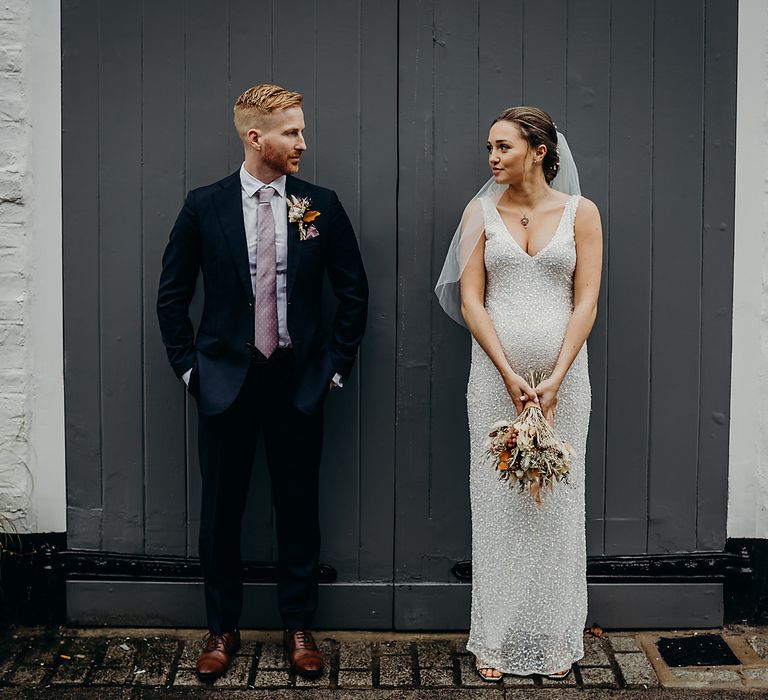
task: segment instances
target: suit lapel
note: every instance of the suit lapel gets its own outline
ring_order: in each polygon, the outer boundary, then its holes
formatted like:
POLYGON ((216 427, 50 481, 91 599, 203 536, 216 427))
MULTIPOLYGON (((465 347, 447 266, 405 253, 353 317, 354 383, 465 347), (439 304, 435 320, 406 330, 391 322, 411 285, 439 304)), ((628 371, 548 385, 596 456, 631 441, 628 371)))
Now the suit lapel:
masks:
MULTIPOLYGON (((298 223, 292 223, 288 220, 287 231, 287 246, 288 250, 287 271, 287 297, 290 299, 299 264, 302 248, 300 243, 298 223)), ((289 175, 286 179, 286 199, 290 196, 300 197, 305 196, 304 189, 299 182, 289 175)))
POLYGON ((241 188, 239 170, 221 182, 221 189, 215 192, 213 197, 220 224, 234 261, 237 272, 249 300, 253 302, 254 298, 251 280, 246 236, 245 232, 242 205, 241 188))

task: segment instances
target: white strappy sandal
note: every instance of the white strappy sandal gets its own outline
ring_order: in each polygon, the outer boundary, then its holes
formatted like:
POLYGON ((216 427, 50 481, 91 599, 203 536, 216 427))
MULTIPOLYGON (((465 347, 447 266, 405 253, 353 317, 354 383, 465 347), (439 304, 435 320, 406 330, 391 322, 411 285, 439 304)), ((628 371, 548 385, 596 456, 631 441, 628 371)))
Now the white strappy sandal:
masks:
POLYGON ((482 680, 492 683, 500 682, 503 678, 503 674, 492 666, 485 665, 475 656, 475 667, 478 674, 482 680), (500 674, 498 676, 490 675, 494 673, 500 674))
POLYGON ((570 674, 573 668, 569 667, 568 669, 556 674, 545 674, 546 677, 553 680, 563 680, 567 678, 570 674))

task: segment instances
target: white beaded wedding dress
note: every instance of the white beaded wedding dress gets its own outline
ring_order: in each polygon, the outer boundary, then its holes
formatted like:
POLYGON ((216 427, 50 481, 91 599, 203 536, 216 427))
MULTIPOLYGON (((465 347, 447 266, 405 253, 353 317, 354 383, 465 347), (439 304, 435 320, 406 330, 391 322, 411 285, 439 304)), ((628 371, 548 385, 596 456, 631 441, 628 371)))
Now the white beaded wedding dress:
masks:
MULTIPOLYGON (((494 422, 515 417, 515 407, 496 368, 474 338, 467 396, 471 454, 470 491, 472 517, 472 593, 471 626, 467 648, 486 666, 517 675, 558 673, 582 657, 587 601, 585 527, 585 453, 591 401, 586 344, 582 347, 559 389, 555 423, 557 435, 571 444, 575 451, 568 483, 555 484, 554 493, 545 492, 539 507, 528 492, 520 493, 501 480, 484 453, 489 430, 494 422)), ((534 257, 526 253, 508 231, 491 198, 480 198, 485 225, 486 308, 511 367, 525 379, 531 370, 550 373, 557 360, 573 308, 573 276, 576 260, 574 222, 580 198, 577 194, 567 199, 562 217, 551 241, 534 257)))

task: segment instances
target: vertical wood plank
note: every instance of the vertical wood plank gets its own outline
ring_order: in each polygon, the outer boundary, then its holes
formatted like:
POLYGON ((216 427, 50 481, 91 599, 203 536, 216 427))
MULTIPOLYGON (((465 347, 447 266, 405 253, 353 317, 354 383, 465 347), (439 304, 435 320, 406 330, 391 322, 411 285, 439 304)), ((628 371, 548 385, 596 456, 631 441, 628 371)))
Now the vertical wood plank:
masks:
POLYGON ((598 303, 598 316, 588 340, 589 369, 592 394, 592 410, 586 452, 586 476, 587 546, 590 556, 603 553, 604 488, 606 465, 605 455, 607 378, 606 374, 608 333, 606 325, 609 304, 606 281, 610 265, 608 254, 610 229, 607 225, 610 216, 608 192, 609 174, 610 94, 608 66, 611 58, 611 8, 609 0, 573 0, 568 3, 567 70, 567 138, 578 168, 582 193, 599 207, 604 227, 603 275, 598 303))
POLYGON ((523 63, 524 59, 523 0, 482 0, 479 4, 478 77, 478 120, 477 141, 479 153, 476 169, 477 190, 490 176, 485 144, 492 121, 505 109, 523 103, 523 63), (504 35, 504 50, 500 52, 498 43, 492 39, 501 31, 504 35))
MULTIPOLYGON (((186 518, 186 552, 188 557, 198 557, 198 552, 201 497, 201 483, 198 444, 198 418, 194 401, 191 397, 187 396, 185 400, 185 425, 186 479, 186 488, 185 492, 187 517, 186 518)), ((201 305, 199 300, 193 300, 193 304, 197 301, 198 309, 201 305)), ((200 279, 197 284, 201 284, 200 279)))
POLYGON ((727 500, 728 458, 730 378, 727 370, 730 366, 733 276, 733 233, 735 189, 736 56, 734 47, 738 45, 737 5, 726 0, 706 0, 706 14, 704 108, 705 121, 702 268, 700 399, 699 453, 697 523, 697 550, 723 550, 726 533, 727 500))
POLYGON ((62 114, 63 258, 65 414, 66 438, 68 547, 75 549, 97 549, 101 548, 102 492, 101 405, 101 360, 99 334, 99 147, 101 139, 99 120, 99 4, 94 0, 65 0, 62 4, 62 114))
POLYGON ((359 227, 357 231, 370 288, 368 324, 359 359, 360 454, 358 460, 360 492, 358 496, 359 522, 359 578, 363 580, 392 580, 393 575, 396 397, 395 393, 397 308, 397 189, 398 167, 397 139, 398 127, 398 0, 362 3, 359 20, 360 43, 359 146, 359 227))
POLYGON ((691 551, 696 547, 696 492, 693 486, 697 481, 699 400, 702 191, 703 89, 703 7, 699 0, 683 0, 675 3, 657 2, 655 7, 653 201, 654 222, 653 243, 651 346, 652 350, 651 405, 650 492, 648 546, 650 552, 691 551))
POLYGON ((162 257, 169 233, 184 197, 184 120, 184 51, 183 0, 155 3, 144 0, 142 28, 143 53, 142 86, 143 125, 142 132, 142 187, 144 383, 145 485, 145 545, 147 554, 186 555, 186 504, 185 389, 169 367, 155 312, 155 304, 162 257))
MULTIPOLYGON (((263 2, 255 3, 250 0, 229 0, 229 67, 228 104, 231 110, 238 96, 248 88, 258 83, 273 82, 272 67, 273 62, 272 49, 273 38, 272 34, 273 2, 263 2)), ((230 130, 228 153, 229 157, 228 171, 233 171, 239 167, 243 160, 243 147, 233 126, 230 130)))
POLYGON ((100 157, 101 204, 99 220, 101 281, 102 407, 104 518, 103 523, 104 547, 112 551, 139 553, 143 551, 144 541, 142 330, 143 326, 141 226, 141 2, 130 0, 116 5, 102 6, 100 21, 101 50, 99 115, 101 132, 100 157))
MULTIPOLYGON (((471 523, 468 486, 469 448, 466 406, 466 391, 470 353, 470 338, 467 332, 447 317, 438 304, 432 289, 445 260, 445 254, 464 207, 480 186, 464 176, 488 159, 484 148, 486 137, 478 144, 479 11, 479 2, 464 2, 459 4, 436 3, 435 24, 437 36, 444 42, 435 46, 434 84, 435 104, 434 138, 436 161, 432 178, 434 185, 429 305, 432 333, 430 361, 429 469, 420 517, 424 524, 414 523, 427 539, 413 554, 413 571, 420 577, 435 581, 455 580, 450 568, 458 561, 471 556, 471 523)), ((418 470, 412 470, 414 483, 406 488, 419 492, 418 470)))
POLYGON ((419 5, 417 14, 404 17, 401 4, 401 53, 419 61, 415 82, 401 71, 401 106, 406 98, 412 110, 401 130, 401 153, 420 153, 415 169, 409 170, 405 159, 401 159, 401 217, 399 229, 400 345, 398 423, 396 566, 396 580, 451 580, 453 563, 470 555, 469 501, 467 487, 468 453, 465 399, 468 362, 468 337, 440 311, 432 291, 451 237, 465 205, 479 186, 463 174, 475 172, 482 152, 477 140, 478 8, 476 1, 458 4, 419 5), (409 33, 403 42, 403 23, 416 24, 416 34, 409 33))
POLYGON ((305 139, 309 148, 302 158, 300 177, 311 182, 316 182, 316 176, 318 107, 316 97, 318 54, 318 38, 316 30, 319 13, 323 12, 321 0, 294 0, 291 4, 273 0, 273 24, 272 29, 273 51, 273 73, 275 82, 288 89, 300 92, 304 98, 303 107, 306 119, 305 139))
MULTIPOLYGON (((359 171, 360 167, 360 4, 352 0, 324 0, 317 16, 316 34, 317 52, 314 119, 316 170, 317 184, 335 189, 356 231, 360 235, 359 171)), ((325 418, 325 435, 320 487, 320 504, 323 559, 336 567, 341 580, 355 580, 359 566, 359 548, 349 546, 349 542, 359 542, 360 451, 359 432, 359 375, 360 365, 358 361, 342 392, 331 392, 326 403, 325 418)), ((331 313, 337 302, 328 285, 323 300, 328 322, 332 322, 331 313)))
POLYGON ((550 0, 544 3, 537 0, 525 0, 523 18, 523 102, 528 105, 538 106, 547 111, 560 128, 567 131, 566 96, 566 68, 568 37, 568 5, 566 0, 550 0))
MULTIPOLYGON (((228 162, 227 147, 232 127, 231 106, 227 104, 229 60, 228 41, 228 5, 224 8, 219 4, 194 2, 184 4, 185 37, 185 111, 186 115, 185 138, 185 180, 186 190, 214 182, 228 174, 228 162)), ((188 511, 188 533, 187 550, 189 555, 196 555, 198 544, 200 497, 200 479, 197 440, 197 413, 193 400, 187 400, 187 445, 188 467, 187 491, 188 511)), ((191 314, 196 328, 202 308, 202 286, 198 279, 198 288, 192 303, 191 314)))
POLYGON ((611 236, 610 264, 607 270, 609 347, 606 434, 605 515, 605 554, 645 553, 647 541, 649 396, 650 382, 650 274, 652 262, 652 233, 653 55, 653 5, 613 3, 611 49, 610 208, 608 227, 611 236))
POLYGON ((228 5, 194 2, 185 5, 186 46, 185 59, 186 70, 185 85, 187 124, 186 129, 186 187, 190 189, 211 183, 229 174, 227 166, 227 145, 233 129, 231 106, 228 101, 229 50, 228 5))
POLYGON ((429 451, 430 339, 429 311, 432 281, 431 269, 432 255, 428 242, 433 230, 434 196, 432 173, 436 164, 434 136, 433 80, 435 51, 442 50, 433 34, 434 4, 431 0, 417 0, 413 2, 399 2, 399 85, 400 125, 398 139, 399 167, 398 230, 398 332, 396 461, 395 488, 395 537, 394 578, 398 581, 418 578, 418 571, 414 571, 414 549, 420 552, 423 541, 418 532, 420 503, 424 497, 423 483, 430 459, 429 451))

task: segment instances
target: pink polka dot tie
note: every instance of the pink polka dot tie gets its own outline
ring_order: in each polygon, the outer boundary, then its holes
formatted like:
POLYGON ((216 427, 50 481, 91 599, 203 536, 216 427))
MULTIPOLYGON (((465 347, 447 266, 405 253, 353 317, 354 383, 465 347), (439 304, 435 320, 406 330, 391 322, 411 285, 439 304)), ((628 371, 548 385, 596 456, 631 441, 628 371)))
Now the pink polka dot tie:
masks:
POLYGON ((257 248, 255 300, 255 347, 266 357, 270 357, 278 346, 278 333, 276 291, 276 265, 275 224, 271 204, 271 199, 275 192, 272 187, 265 187, 257 192, 259 201, 258 212, 257 235, 258 241, 257 248))

